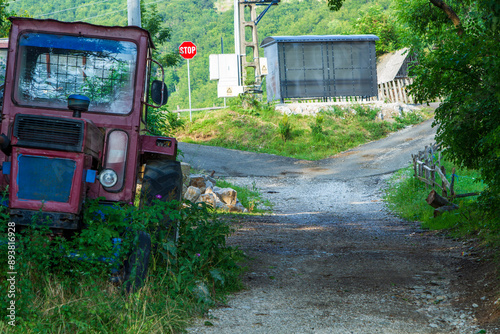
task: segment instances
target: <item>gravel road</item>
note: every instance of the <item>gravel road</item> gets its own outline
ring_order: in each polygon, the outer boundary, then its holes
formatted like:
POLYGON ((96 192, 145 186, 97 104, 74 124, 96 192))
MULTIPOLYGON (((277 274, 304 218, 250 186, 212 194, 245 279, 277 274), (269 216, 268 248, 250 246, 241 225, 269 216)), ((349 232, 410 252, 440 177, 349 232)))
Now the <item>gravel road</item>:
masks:
POLYGON ((249 256, 248 271, 243 278, 246 289, 228 298, 227 304, 211 310, 204 319, 199 319, 188 329, 188 333, 295 333, 477 333, 482 329, 487 333, 500 332, 494 325, 486 326, 477 319, 478 312, 494 302, 492 295, 481 296, 488 284, 484 276, 475 276, 473 284, 465 279, 464 268, 475 268, 477 259, 465 256, 468 245, 419 228, 418 223, 400 220, 387 211, 381 198, 385 182, 392 172, 408 165, 412 154, 433 142, 434 132, 429 121, 420 125, 405 129, 382 140, 367 144, 325 160, 315 162, 181 143, 180 148, 186 161, 195 168, 206 170, 239 185, 255 185, 274 205, 273 213, 260 216, 247 216, 234 223, 238 231, 227 240, 230 245, 237 245, 249 256), (472 295, 469 290, 479 285, 483 288, 472 295))

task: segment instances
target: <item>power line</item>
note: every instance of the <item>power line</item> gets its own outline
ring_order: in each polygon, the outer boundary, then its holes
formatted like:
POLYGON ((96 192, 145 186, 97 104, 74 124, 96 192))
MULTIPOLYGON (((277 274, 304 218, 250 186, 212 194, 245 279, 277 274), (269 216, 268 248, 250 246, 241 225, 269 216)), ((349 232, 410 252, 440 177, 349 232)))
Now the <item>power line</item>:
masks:
POLYGON ((70 8, 53 12, 49 13, 42 14, 38 15, 38 17, 50 15, 67 11, 74 9, 80 8, 92 5, 98 4, 109 1, 111 0, 104 0, 102 1, 90 3, 83 5, 70 8))
MULTIPOLYGON (((36 19, 41 17, 59 13, 88 6, 93 5, 95 5, 110 1, 111 0, 101 0, 103 1, 94 2, 65 9, 57 11, 42 14, 36 15, 36 19)), ((106 16, 114 13, 121 12, 127 10, 127 8, 124 9, 116 10, 102 14, 82 19, 80 19, 80 21, 91 20, 95 18, 106 16)), ((147 3, 145 3, 146 6, 149 5, 165 1, 167 0, 156 0, 158 1, 154 1, 147 3)), ((8 4, 14 3, 16 1, 10 1, 12 2, 8 2, 8 4)))
MULTIPOLYGON (((127 10, 128 9, 121 9, 123 10, 118 10, 114 11, 99 15, 85 18, 83 19, 80 20, 82 21, 91 20, 98 17, 106 16, 113 13, 120 12, 127 10)), ((156 0, 158 1, 154 1, 147 3, 145 3, 146 6, 149 5, 165 1, 167 0, 156 0)))

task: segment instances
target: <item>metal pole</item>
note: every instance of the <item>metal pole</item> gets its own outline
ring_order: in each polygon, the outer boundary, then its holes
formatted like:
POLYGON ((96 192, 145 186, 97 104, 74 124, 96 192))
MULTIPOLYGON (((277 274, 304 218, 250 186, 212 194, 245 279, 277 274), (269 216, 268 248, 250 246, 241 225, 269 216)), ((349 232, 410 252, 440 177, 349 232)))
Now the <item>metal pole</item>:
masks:
POLYGON ((190 72, 189 59, 187 59, 188 78, 188 82, 189 100, 189 106, 190 120, 192 123, 192 114, 191 97, 190 79, 190 72))
POLYGON ((240 32, 240 19, 239 0, 234 0, 234 37, 235 49, 235 53, 237 57, 238 77, 238 85, 241 85, 241 66, 240 45, 240 39, 241 41, 240 32))
POLYGON ((127 0, 128 18, 128 25, 131 26, 136 26, 141 27, 141 17, 140 4, 140 0, 127 0))

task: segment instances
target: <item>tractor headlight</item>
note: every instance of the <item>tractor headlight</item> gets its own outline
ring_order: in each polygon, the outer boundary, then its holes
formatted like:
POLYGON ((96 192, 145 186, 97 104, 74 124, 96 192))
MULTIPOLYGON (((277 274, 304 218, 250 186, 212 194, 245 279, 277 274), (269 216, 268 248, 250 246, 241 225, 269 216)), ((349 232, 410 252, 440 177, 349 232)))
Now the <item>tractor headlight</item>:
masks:
POLYGON ((118 176, 117 174, 114 170, 110 169, 103 169, 99 175, 99 180, 103 187, 109 188, 112 187, 116 184, 118 180, 118 176))

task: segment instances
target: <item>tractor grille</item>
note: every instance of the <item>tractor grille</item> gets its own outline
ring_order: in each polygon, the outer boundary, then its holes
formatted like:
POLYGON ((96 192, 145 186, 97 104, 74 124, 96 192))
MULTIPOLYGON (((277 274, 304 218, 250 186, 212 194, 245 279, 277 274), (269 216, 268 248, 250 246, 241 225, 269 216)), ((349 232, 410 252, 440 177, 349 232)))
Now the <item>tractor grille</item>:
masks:
POLYGON ((73 179, 76 168, 76 161, 68 159, 56 158, 50 158, 38 156, 18 155, 18 175, 17 179, 19 189, 17 195, 18 199, 25 200, 51 201, 62 202, 69 202, 73 179))
POLYGON ((59 150, 77 152, 81 152, 84 133, 84 122, 80 120, 65 119, 61 118, 18 114, 15 121, 14 128, 14 135, 18 140, 17 146, 52 149, 59 150))

